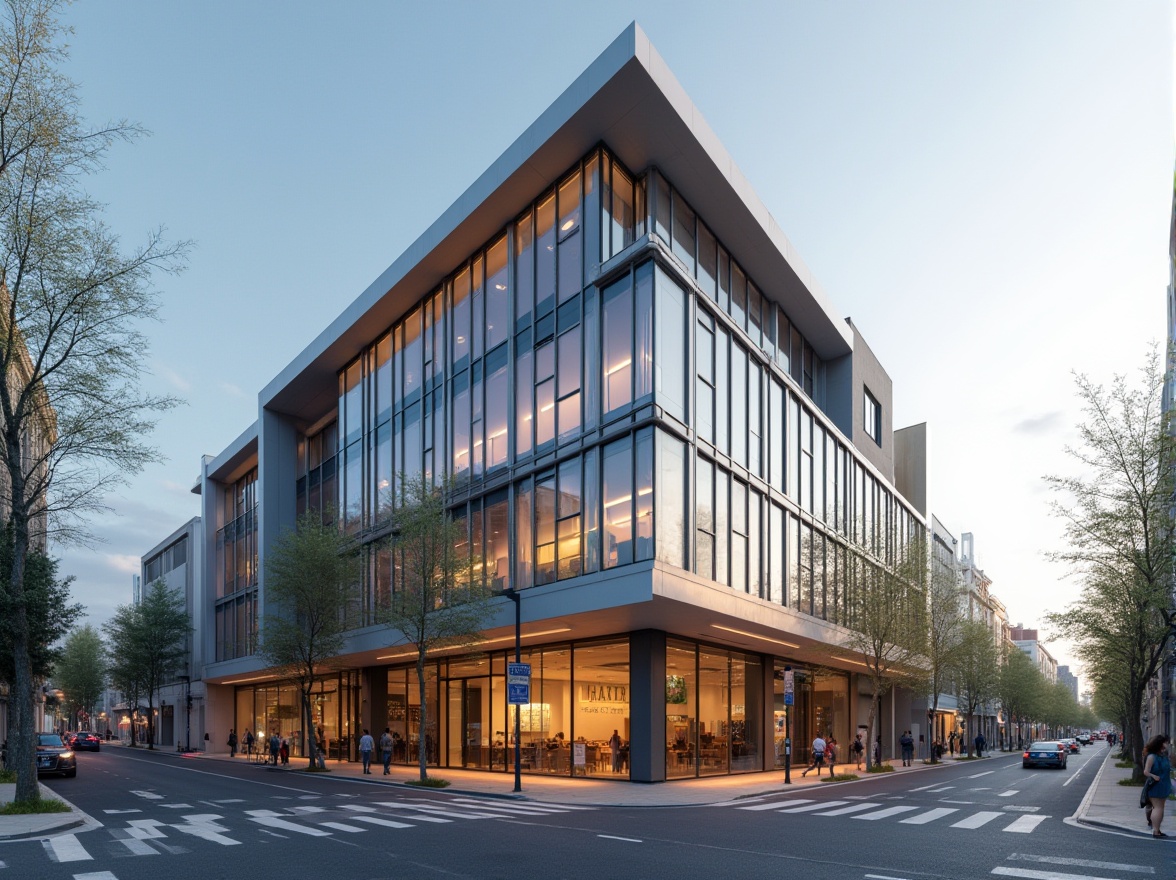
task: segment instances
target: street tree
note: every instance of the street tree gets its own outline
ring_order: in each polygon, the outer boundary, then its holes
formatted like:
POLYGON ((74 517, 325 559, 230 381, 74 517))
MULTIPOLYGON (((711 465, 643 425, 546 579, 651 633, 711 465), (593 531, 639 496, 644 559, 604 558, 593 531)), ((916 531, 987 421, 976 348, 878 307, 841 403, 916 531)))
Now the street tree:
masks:
POLYGON ((414 646, 420 708, 418 755, 420 780, 427 781, 429 715, 426 664, 428 653, 452 647, 476 645, 483 624, 491 612, 491 595, 473 574, 478 561, 469 555, 468 546, 467 522, 453 519, 446 502, 452 483, 448 478, 436 484, 422 475, 400 475, 400 499, 392 515, 391 551, 395 573, 391 593, 382 612, 383 621, 396 632, 396 642, 414 646))
POLYGON ((106 670, 110 686, 122 695, 130 721, 129 732, 129 746, 134 749, 138 743, 138 726, 136 722, 142 697, 145 689, 145 677, 142 669, 138 666, 135 654, 128 646, 119 646, 117 641, 120 637, 129 638, 135 629, 133 606, 125 605, 119 607, 105 627, 108 643, 107 663, 106 670))
MULTIPOLYGON (((1009 722, 1015 725, 1016 746, 1019 751, 1024 747, 1024 725, 1029 721, 1039 694, 1039 682, 1041 674, 1028 655, 1015 646, 1006 646, 1003 653, 995 693, 1009 722)), ((1013 732, 1009 732, 1009 749, 1013 747, 1013 732)))
POLYGON ((71 632, 66 640, 52 676, 54 684, 64 692, 66 705, 72 717, 77 721, 82 716, 92 716, 106 686, 106 652, 101 636, 95 628, 87 624, 71 632))
POLYGON ((998 690, 1000 656, 997 651, 991 631, 980 621, 969 620, 962 625, 959 641, 953 656, 951 673, 958 704, 964 709, 967 717, 969 735, 965 737, 967 754, 971 754, 972 746, 977 730, 973 720, 978 710, 996 697, 998 690))
POLYGON ((265 563, 267 607, 274 610, 263 617, 259 654, 298 686, 310 769, 326 767, 320 755, 312 702, 313 686, 342 650, 346 631, 354 626, 345 611, 351 604, 360 584, 361 568, 354 541, 343 533, 333 515, 311 510, 300 516, 294 528, 284 532, 267 553, 265 563))
MULTIPOLYGON (((926 646, 925 650, 928 692, 932 717, 938 711, 939 696, 949 690, 951 679, 951 665, 965 619, 962 611, 960 589, 953 558, 949 560, 932 558, 929 576, 929 587, 926 646)), ((930 748, 931 762, 936 764, 939 760, 936 748, 930 748)))
POLYGON ((1176 444, 1161 399, 1165 376, 1157 347, 1152 346, 1135 384, 1118 374, 1107 389, 1084 376, 1075 377, 1085 419, 1078 427, 1080 444, 1065 449, 1079 469, 1076 475, 1046 477, 1057 497, 1051 509, 1064 523, 1067 548, 1052 554, 1082 584, 1079 599, 1063 611, 1046 617, 1056 633, 1075 642, 1078 656, 1097 677, 1114 667, 1116 684, 1123 689, 1125 747, 1136 763, 1133 780, 1142 781, 1143 737, 1141 718, 1147 685, 1167 657, 1176 621, 1173 604, 1173 566, 1176 555, 1176 523, 1171 514, 1176 444))
POLYGON ((140 602, 129 606, 120 606, 106 630, 116 659, 112 666, 118 669, 120 679, 126 675, 128 668, 134 668, 140 689, 138 696, 147 700, 147 740, 149 749, 154 749, 155 737, 154 717, 155 695, 162 686, 173 680, 182 668, 188 654, 188 640, 192 631, 191 620, 183 598, 167 586, 163 580, 156 580, 145 591, 140 602))
POLYGON ((176 404, 172 397, 142 393, 140 383, 150 350, 140 324, 157 316, 159 303, 151 281, 156 270, 176 270, 182 264, 187 245, 168 243, 160 229, 129 250, 102 221, 102 207, 85 192, 84 177, 100 168, 111 145, 141 135, 140 128, 122 120, 93 127, 81 118, 78 86, 61 72, 68 28, 59 20, 66 0, 5 0, 0 6, 0 251, 0 514, 11 529, 13 564, 2 584, 13 660, 9 703, 16 737, 9 737, 10 761, 17 774, 15 801, 21 805, 39 799, 35 765, 33 652, 44 635, 34 632, 29 608, 39 601, 24 575, 30 551, 48 541, 84 543, 93 540, 87 518, 107 508, 108 494, 159 456, 146 440, 158 414, 176 404))
MULTIPOLYGON (((849 634, 842 645, 860 658, 865 667, 864 675, 870 689, 870 709, 867 722, 868 742, 874 743, 879 701, 896 687, 903 686, 916 690, 928 690, 927 667, 927 571, 923 545, 913 541, 893 568, 885 568, 856 553, 850 559, 852 588, 850 602, 849 634)), ((871 749, 867 748, 867 763, 872 766, 871 749)))
MULTIPOLYGON (((34 548, 27 557, 24 574, 26 601, 26 620, 30 637, 27 643, 29 668, 35 688, 52 674, 60 654, 60 641, 83 613, 83 605, 71 601, 72 577, 59 577, 59 561, 34 548)), ((0 589, 0 681, 11 682, 15 679, 15 656, 12 629, 14 618, 9 604, 11 593, 0 589)), ((0 524, 0 581, 7 581, 11 573, 13 550, 9 528, 0 524)), ((16 712, 9 712, 4 735, 10 745, 10 753, 19 733, 16 712)))

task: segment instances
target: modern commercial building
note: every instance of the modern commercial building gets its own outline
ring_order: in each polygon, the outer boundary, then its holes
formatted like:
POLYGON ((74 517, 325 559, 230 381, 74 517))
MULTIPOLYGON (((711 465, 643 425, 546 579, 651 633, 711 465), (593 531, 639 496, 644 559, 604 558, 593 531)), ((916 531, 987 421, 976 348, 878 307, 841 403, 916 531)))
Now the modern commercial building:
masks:
POLYGON ((1025 628, 1022 624, 1010 628, 1010 637, 1014 645, 1025 653, 1031 659, 1047 681, 1053 683, 1058 680, 1058 666, 1056 661, 1038 638, 1038 630, 1025 628))
POLYGON ((140 574, 133 577, 134 604, 141 602, 145 591, 160 580, 177 596, 181 597, 193 623, 193 631, 188 640, 186 664, 153 695, 153 709, 119 703, 113 707, 111 729, 121 740, 129 741, 131 725, 137 725, 136 742, 147 741, 147 711, 155 711, 154 733, 156 745, 198 749, 204 745, 204 688, 200 672, 208 659, 211 640, 207 633, 208 605, 204 595, 205 580, 202 554, 204 535, 200 518, 195 516, 157 544, 140 558, 140 574))
MULTIPOLYGON (((896 481, 891 381, 851 321, 843 320, 642 31, 633 24, 441 216, 259 393, 258 420, 218 455, 204 460, 198 485, 205 536, 190 557, 202 567, 204 721, 215 747, 230 727, 286 735, 296 756, 306 748, 295 692, 255 655, 266 605, 266 551, 303 510, 335 516, 363 553, 365 574, 350 611, 355 622, 338 666, 314 688, 315 726, 330 759, 354 759, 359 732, 391 728, 405 744, 394 760, 415 763, 419 739, 435 766, 513 771, 505 667, 515 639, 513 605, 503 597, 476 653, 447 652, 429 662, 429 722, 423 732, 410 648, 376 619, 380 598, 397 589, 397 573, 383 544, 400 474, 451 474, 461 485, 451 502, 485 585, 521 594, 523 655, 532 667, 531 701, 522 712, 522 767, 526 772, 622 777, 640 781, 771 770, 784 764, 786 723, 793 734, 793 761, 806 760, 813 735, 830 733, 847 745, 869 711, 862 659, 844 646, 860 591, 874 589, 926 530, 926 519, 906 498, 927 484, 916 460, 904 459, 904 481, 896 481), (619 764, 605 758, 604 744, 616 729, 625 743, 619 764), (786 722, 785 673, 795 680, 795 701, 786 722)), ((890 755, 902 730, 927 730, 923 697, 900 691, 887 698, 880 714, 883 751, 890 755)), ((896 607, 921 614, 926 595, 914 587, 895 596, 896 607)))
POLYGON ((1076 704, 1079 700, 1079 688, 1077 676, 1071 672, 1068 665, 1060 665, 1057 670, 1057 681, 1063 684, 1070 690, 1074 697, 1076 704))

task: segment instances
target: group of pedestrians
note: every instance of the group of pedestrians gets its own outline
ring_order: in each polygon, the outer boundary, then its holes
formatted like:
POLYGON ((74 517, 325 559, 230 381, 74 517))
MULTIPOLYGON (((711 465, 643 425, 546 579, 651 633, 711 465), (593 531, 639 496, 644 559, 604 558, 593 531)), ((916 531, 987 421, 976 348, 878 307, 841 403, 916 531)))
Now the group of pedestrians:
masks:
MULTIPOLYGON (((289 765, 289 746, 288 739, 280 736, 276 730, 263 745, 262 749, 268 749, 270 760, 266 763, 289 765)), ((257 741, 251 730, 247 727, 241 740, 239 740, 235 730, 231 728, 228 735, 227 742, 230 752, 230 757, 236 756, 239 744, 243 745, 243 754, 249 757, 253 756, 254 747, 257 741)))
POLYGON ((809 771, 816 769, 819 778, 821 768, 828 764, 830 777, 834 776, 838 744, 836 740, 831 734, 827 740, 818 734, 812 742, 811 751, 812 762, 802 773, 802 777, 806 776, 809 771))

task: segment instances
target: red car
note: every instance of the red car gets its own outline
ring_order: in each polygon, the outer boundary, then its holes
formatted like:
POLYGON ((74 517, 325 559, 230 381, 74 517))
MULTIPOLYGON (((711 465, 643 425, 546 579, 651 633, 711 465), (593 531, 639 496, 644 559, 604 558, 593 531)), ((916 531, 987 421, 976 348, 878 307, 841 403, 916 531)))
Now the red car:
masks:
POLYGON ((75 734, 71 737, 71 746, 76 750, 85 750, 100 751, 101 739, 97 734, 89 731, 82 731, 75 734))

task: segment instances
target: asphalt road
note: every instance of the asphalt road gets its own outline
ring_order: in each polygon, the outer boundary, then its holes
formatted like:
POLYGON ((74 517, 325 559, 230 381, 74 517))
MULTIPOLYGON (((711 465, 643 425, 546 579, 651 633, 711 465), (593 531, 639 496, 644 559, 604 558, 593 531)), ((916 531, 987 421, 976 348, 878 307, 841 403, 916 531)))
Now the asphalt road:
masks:
MULTIPOLYGON (((78 778, 47 783, 103 826, 49 840, 0 844, 0 877, 89 880, 268 878, 560 878, 804 878, 808 880, 903 880, 1017 877, 1032 880, 1132 880, 1176 878, 1176 844, 1067 825, 1091 783, 1103 753, 1095 747, 1071 758, 1068 770, 1021 770, 1019 756, 1000 755, 924 773, 873 777, 854 784, 814 788, 705 807, 585 808, 415 790, 338 776, 305 774, 118 749, 80 755, 78 778)), ((1176 836, 1176 816, 1167 829, 1176 836)))

